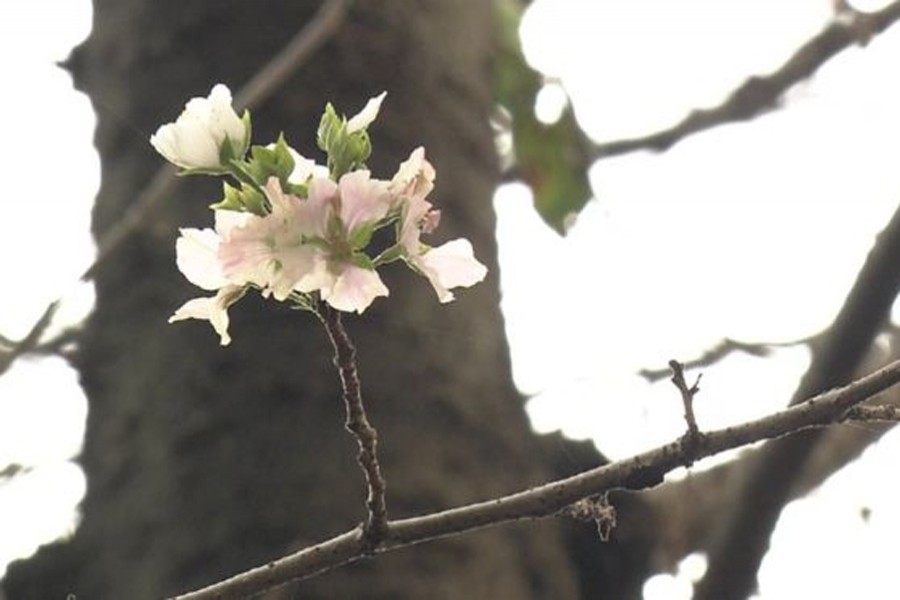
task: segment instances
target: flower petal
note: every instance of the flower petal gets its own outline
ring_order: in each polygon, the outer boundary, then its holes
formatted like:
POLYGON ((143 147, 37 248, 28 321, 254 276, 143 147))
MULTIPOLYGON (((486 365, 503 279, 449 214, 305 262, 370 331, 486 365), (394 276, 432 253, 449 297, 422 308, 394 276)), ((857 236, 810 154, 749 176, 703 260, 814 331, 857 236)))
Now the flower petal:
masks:
POLYGON ((179 269, 192 284, 207 290, 216 290, 229 283, 217 256, 221 240, 218 234, 210 229, 194 229, 186 228, 180 230, 181 235, 176 242, 176 263, 179 269))
POLYGON ((339 181, 340 201, 340 217, 350 237, 359 228, 367 224, 373 223, 384 217, 390 209, 390 198, 388 191, 387 182, 371 179, 369 171, 363 170, 357 170, 342 176, 339 181))
POLYGON ((232 99, 229 89, 222 84, 216 84, 207 98, 193 98, 187 102, 183 111, 174 123, 163 124, 150 138, 150 142, 158 152, 171 162, 183 168, 216 169, 221 168, 220 155, 222 145, 226 139, 231 140, 233 148, 244 149, 247 142, 247 130, 243 122, 231 106, 232 99))
POLYGON ((422 200, 432 191, 436 174, 435 169, 425 157, 425 151, 423 147, 418 147, 412 151, 408 159, 400 165, 390 184, 390 191, 401 201, 411 198, 422 200))
POLYGON ((375 271, 347 264, 335 279, 332 286, 321 289, 321 298, 338 310, 361 313, 369 306, 376 297, 389 295, 389 291, 375 271))
POLYGON ((474 258, 473 249, 471 243, 463 237, 446 243, 441 246, 429 249, 411 261, 429 280, 436 292, 441 303, 451 302, 455 297, 448 289, 458 287, 469 287, 483 280, 487 272, 487 268, 474 258))
POLYGON ((230 322, 227 309, 244 295, 246 287, 230 285, 224 287, 213 297, 196 298, 188 301, 178 309, 169 319, 169 323, 187 319, 193 319, 208 320, 220 337, 220 344, 224 346, 230 344, 231 340, 228 330, 230 322))
POLYGON ((353 133, 365 129, 374 121, 378 114, 381 104, 386 96, 387 92, 383 92, 378 96, 371 98, 360 112, 349 120, 347 124, 347 133, 353 133))

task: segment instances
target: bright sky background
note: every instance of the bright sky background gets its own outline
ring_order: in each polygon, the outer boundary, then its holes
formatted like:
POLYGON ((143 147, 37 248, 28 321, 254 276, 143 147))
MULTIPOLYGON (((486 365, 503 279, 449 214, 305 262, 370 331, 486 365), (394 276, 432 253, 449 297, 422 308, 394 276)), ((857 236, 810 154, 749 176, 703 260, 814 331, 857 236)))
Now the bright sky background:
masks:
MULTIPOLYGON (((781 342, 809 336, 830 324, 876 235, 897 206, 900 188, 897 149, 900 138, 900 84, 897 80, 900 33, 896 27, 862 49, 849 50, 827 64, 815 78, 791 91, 786 108, 747 124, 727 126, 696 136, 661 155, 638 153, 598 163, 590 173, 596 196, 564 240, 539 223, 522 186, 509 184, 497 192, 503 294, 517 385, 533 397, 528 406, 538 431, 564 430, 570 437, 592 437, 606 454, 617 458, 670 440, 683 431, 680 403, 669 383, 650 385, 636 375, 637 369, 693 358, 726 336, 747 342, 781 342)), ((549 75, 563 79, 583 126, 599 141, 643 134, 669 125, 692 109, 712 106, 750 75, 770 72, 831 18, 831 0, 732 0, 537 0, 522 27, 531 62, 549 75)), ((0 334, 21 337, 49 300, 67 292, 69 315, 83 314, 91 288, 71 284, 90 260, 89 211, 98 180, 97 161, 90 148, 93 122, 88 100, 72 91, 68 76, 52 65, 89 32, 88 0, 6 0, 0 4, 0 69, 14 85, 0 99, 9 142, 0 147, 0 160, 15 173, 1 198, 5 216, 0 226, 0 275, 17 286, 2 301, 0 334), (42 165, 23 165, 23 157, 44 156, 52 143, 56 180, 48 181, 42 165)), ((878 484, 884 473, 896 471, 900 437, 895 432, 811 495, 787 508, 761 572, 761 600, 813 597, 896 598, 894 568, 888 561, 900 527, 900 490, 878 484), (863 506, 872 511, 867 523, 859 515, 863 506), (835 547, 852 548, 853 561, 835 547)), ((0 381, 0 468, 10 462, 28 463, 36 469, 0 487, 0 564, 33 551, 38 543, 70 528, 85 480, 69 459, 78 451, 86 409, 73 372, 59 360, 20 360, 0 381)), ((809 361, 806 350, 785 347, 768 360, 734 356, 706 370, 697 408, 701 427, 716 427, 761 415, 785 404, 809 361)), ((647 600, 688 598, 688 578, 702 570, 702 558, 686 560, 679 578, 661 575, 647 584, 647 600)), ((548 91, 541 112, 553 113, 553 95, 548 91)))

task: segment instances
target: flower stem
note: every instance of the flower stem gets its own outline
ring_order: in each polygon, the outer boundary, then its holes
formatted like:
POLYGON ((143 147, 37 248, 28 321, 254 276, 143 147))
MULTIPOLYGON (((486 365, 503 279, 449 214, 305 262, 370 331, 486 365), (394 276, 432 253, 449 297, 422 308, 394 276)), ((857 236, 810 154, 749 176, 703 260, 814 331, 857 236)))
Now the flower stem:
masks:
POLYGON ((366 479, 368 490, 368 497, 366 502, 368 513, 362 532, 367 547, 372 550, 385 539, 387 532, 387 513, 385 497, 386 484, 377 456, 377 432, 369 423, 362 399, 360 383, 356 363, 356 350, 341 322, 341 312, 321 301, 317 313, 325 327, 335 352, 333 362, 338 370, 341 379, 346 415, 345 427, 356 439, 359 449, 357 457, 366 479))

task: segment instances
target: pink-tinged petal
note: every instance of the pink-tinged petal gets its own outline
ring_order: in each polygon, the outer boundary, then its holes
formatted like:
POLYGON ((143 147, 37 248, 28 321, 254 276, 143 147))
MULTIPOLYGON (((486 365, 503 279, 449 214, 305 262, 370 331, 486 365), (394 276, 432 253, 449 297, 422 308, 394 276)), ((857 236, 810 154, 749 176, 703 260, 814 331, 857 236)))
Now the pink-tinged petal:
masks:
POLYGON ((410 198, 423 199, 433 190, 436 173, 431 163, 425 157, 425 151, 423 147, 418 147, 411 153, 409 158, 400 165, 390 184, 390 192, 401 202, 410 198))
POLYGON ((308 292, 318 288, 314 285, 323 271, 327 271, 325 258, 321 250, 313 246, 305 244, 287 249, 278 253, 277 264, 266 284, 265 293, 270 292, 278 301, 284 301, 294 290, 308 292))
POLYGON ((386 96, 387 92, 383 92, 378 96, 371 98, 360 112, 349 120, 347 124, 347 133, 353 133, 365 129, 374 121, 377 116, 383 101, 386 96))
POLYGON ((231 210, 215 210, 214 215, 215 229, 221 238, 227 238, 231 231, 235 228, 245 226, 249 220, 256 217, 251 213, 239 212, 231 210))
POLYGON ((428 220, 430 214, 437 211, 432 211, 432 204, 424 199, 409 198, 403 208, 402 217, 398 241, 406 251, 407 256, 412 257, 419 255, 421 252, 421 244, 419 239, 423 229, 422 224, 428 220))
POLYGON ((410 261, 429 279, 442 304, 453 300, 454 296, 449 290, 456 287, 469 287, 483 280, 487 272, 487 268, 474 258, 473 248, 468 240, 461 238, 428 250, 410 261))
POLYGON ((419 224, 422 233, 429 234, 433 232, 438 226, 440 222, 441 212, 440 210, 429 210, 422 218, 419 224))
POLYGON ((217 257, 221 239, 218 234, 210 229, 199 230, 186 228, 181 230, 181 235, 176 242, 176 264, 179 269, 192 284, 207 290, 216 290, 230 283, 217 257))
POLYGON ((190 300, 180 307, 169 319, 169 323, 187 319, 193 319, 208 320, 220 338, 220 344, 224 346, 230 344, 231 340, 228 330, 230 321, 227 309, 244 295, 246 288, 240 286, 228 285, 219 290, 215 297, 197 298, 190 300))
POLYGON ((312 268, 308 270, 300 277, 296 281, 293 289, 297 291, 309 293, 332 288, 338 276, 329 269, 327 257, 324 252, 318 252, 313 258, 312 268))
POLYGON ((332 214, 338 191, 338 184, 326 177, 315 177, 309 181, 308 197, 295 203, 292 210, 298 229, 303 235, 311 237, 322 237, 326 235, 328 222, 332 214))
POLYGON ((310 185, 311 195, 307 200, 283 193, 277 178, 270 178, 264 191, 272 206, 272 212, 264 217, 250 216, 242 226, 232 228, 229 235, 219 246, 218 256, 226 276, 234 283, 251 283, 262 289, 263 295, 272 295, 279 301, 285 300, 292 291, 313 291, 321 278, 320 273, 325 270, 325 250, 318 245, 310 243, 310 238, 323 237, 336 186, 335 182, 314 180, 310 185))
POLYGON ((376 297, 388 296, 389 292, 376 272, 353 265, 346 265, 334 281, 332 287, 321 289, 321 297, 333 307, 341 311, 362 313, 372 302, 376 297))
POLYGON ((250 218, 245 225, 231 230, 229 236, 220 243, 217 256, 226 277, 236 283, 252 283, 261 287, 265 287, 271 275, 275 258, 275 244, 278 220, 267 217, 250 218))
POLYGON ((383 218, 390 209, 390 198, 388 193, 387 182, 371 179, 369 171, 359 170, 343 175, 339 180, 340 203, 340 217, 350 235, 362 225, 373 223, 383 218))

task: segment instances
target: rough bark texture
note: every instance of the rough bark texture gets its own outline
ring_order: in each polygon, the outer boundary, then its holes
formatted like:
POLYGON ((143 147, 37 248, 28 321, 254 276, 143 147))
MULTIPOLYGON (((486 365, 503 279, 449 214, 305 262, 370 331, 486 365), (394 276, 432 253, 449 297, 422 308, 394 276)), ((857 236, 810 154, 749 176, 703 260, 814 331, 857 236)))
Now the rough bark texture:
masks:
MULTIPOLYGON (((188 179, 96 275, 97 307, 88 323, 77 360, 91 405, 83 461, 90 483, 81 526, 72 542, 47 549, 35 560, 12 567, 6 585, 11 600, 65 598, 145 600, 191 589, 355 525, 364 517, 364 483, 354 459, 355 443, 343 430, 339 386, 324 333, 313 317, 250 298, 233 310, 233 345, 223 350, 205 323, 165 324, 170 311, 197 292, 174 269, 173 246, 178 226, 205 226, 211 217, 204 206, 217 198, 217 184, 188 179)), ((283 127, 290 143, 312 154, 317 118, 326 99, 352 113, 371 95, 386 89, 390 95, 372 133, 376 150, 371 166, 383 178, 418 144, 425 145, 439 175, 435 199, 443 210, 442 235, 469 237, 491 272, 486 283, 461 294, 457 303, 440 306, 428 284, 400 268, 389 270, 390 297, 348 324, 358 346, 364 395, 379 433, 391 516, 407 516, 513 490, 548 478, 511 379, 498 304, 498 284, 491 197, 497 176, 489 127, 491 31, 490 3, 481 0, 358 1, 338 35, 272 99, 254 113, 255 139, 266 142, 283 127)), ((151 130, 176 116, 187 98, 206 94, 213 83, 222 80, 236 90, 306 22, 320 3, 282 0, 199 2, 177 0, 95 0, 94 32, 69 61, 77 86, 89 93, 99 116, 96 142, 102 158, 103 182, 94 210, 93 231, 99 237, 110 228, 162 162, 147 143, 151 130)), ((578 584, 557 525, 550 522, 500 529, 419 547, 291 587, 288 598, 525 598, 576 598, 578 584)))

